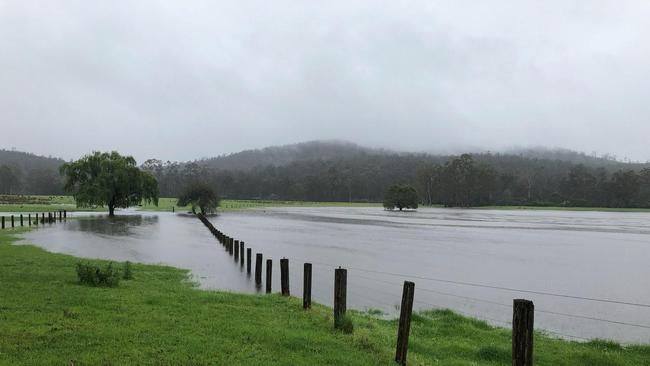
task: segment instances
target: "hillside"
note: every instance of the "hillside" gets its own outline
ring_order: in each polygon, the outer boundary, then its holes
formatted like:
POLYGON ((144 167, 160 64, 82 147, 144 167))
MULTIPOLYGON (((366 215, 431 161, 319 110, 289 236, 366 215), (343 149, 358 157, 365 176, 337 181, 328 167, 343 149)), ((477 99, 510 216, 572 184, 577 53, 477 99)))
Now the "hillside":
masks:
POLYGON ((318 160, 332 160, 346 158, 353 156, 369 154, 377 155, 388 154, 392 152, 384 150, 366 148, 350 142, 334 140, 328 141, 313 141, 287 145, 267 147, 262 149, 253 149, 211 158, 206 158, 195 161, 197 163, 209 169, 247 171, 260 166, 284 166, 297 161, 318 160))
POLYGON ((30 153, 0 149, 0 194, 20 194, 24 193, 39 194, 62 194, 60 177, 58 171, 64 160, 57 158, 40 156, 30 153))

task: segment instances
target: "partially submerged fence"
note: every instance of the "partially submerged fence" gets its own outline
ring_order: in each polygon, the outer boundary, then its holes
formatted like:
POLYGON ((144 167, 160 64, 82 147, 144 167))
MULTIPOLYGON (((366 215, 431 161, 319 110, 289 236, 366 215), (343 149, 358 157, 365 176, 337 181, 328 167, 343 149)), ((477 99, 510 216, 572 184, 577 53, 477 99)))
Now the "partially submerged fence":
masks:
POLYGON ((36 226, 46 224, 52 224, 57 222, 61 222, 67 219, 67 210, 59 210, 47 212, 47 218, 45 212, 37 213, 39 212, 22 214, 0 215, 0 230, 18 227, 31 227, 32 225, 36 226))
MULTIPOLYGON (((534 306, 532 301, 516 298, 513 302, 512 343, 512 366, 533 366, 533 340, 534 318, 534 306)), ((397 334, 395 361, 402 365, 406 365, 411 320, 413 308, 415 291, 415 283, 411 281, 404 281, 397 334)), ((347 308, 347 269, 339 267, 334 269, 334 299, 333 303, 334 327, 339 328, 343 327, 347 308)), ((244 241, 237 240, 216 229, 210 221, 202 214, 196 215, 240 266, 244 267, 244 253, 245 245, 244 241)), ((312 281, 312 263, 304 263, 303 278, 303 291, 302 296, 304 309, 311 309, 312 281)), ((280 272, 281 294, 285 296, 290 296, 289 283, 289 259, 283 257, 280 261, 280 272)), ((263 253, 255 253, 255 283, 257 288, 261 290, 263 253)), ((271 293, 272 268, 272 259, 266 259, 266 280, 265 293, 271 293)), ((253 253, 252 248, 246 247, 247 274, 251 274, 251 264, 253 253)))

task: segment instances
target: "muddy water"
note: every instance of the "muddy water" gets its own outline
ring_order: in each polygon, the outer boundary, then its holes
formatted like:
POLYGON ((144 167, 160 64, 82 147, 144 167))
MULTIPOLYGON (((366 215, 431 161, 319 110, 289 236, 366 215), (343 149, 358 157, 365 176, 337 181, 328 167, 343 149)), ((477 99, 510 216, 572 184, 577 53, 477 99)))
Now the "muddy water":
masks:
MULTIPOLYGON (((274 261, 274 291, 279 290, 279 258, 290 258, 291 294, 301 295, 303 262, 312 261, 314 274, 313 293, 316 301, 331 305, 333 289, 333 270, 337 265, 348 269, 348 305, 358 309, 380 309, 390 316, 397 313, 403 280, 413 280, 416 284, 416 308, 444 307, 487 320, 496 325, 509 326, 512 298, 527 298, 535 301, 537 327, 566 336, 609 338, 625 342, 649 342, 650 328, 616 324, 586 318, 604 319, 650 327, 650 307, 578 299, 573 297, 602 299, 650 305, 650 214, 637 213, 422 209, 415 212, 386 212, 377 208, 278 208, 227 213, 210 219, 214 225, 274 261), (572 317, 555 313, 581 316, 572 317), (514 291, 529 290, 535 293, 514 291)), ((26 234, 26 241, 53 251, 88 257, 166 264, 189 269, 202 287, 253 293, 258 290, 244 270, 222 248, 195 217, 166 213, 124 213, 114 221, 98 215, 90 219, 71 220, 26 234)))

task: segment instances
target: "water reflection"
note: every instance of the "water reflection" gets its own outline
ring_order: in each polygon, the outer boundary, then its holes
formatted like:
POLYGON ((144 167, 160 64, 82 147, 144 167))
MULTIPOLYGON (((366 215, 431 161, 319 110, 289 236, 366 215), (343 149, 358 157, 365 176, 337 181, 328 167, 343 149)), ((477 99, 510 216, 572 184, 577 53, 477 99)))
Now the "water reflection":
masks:
POLYGON ((154 225, 158 224, 159 220, 158 216, 128 215, 120 215, 111 218, 105 215, 99 215, 80 218, 79 220, 70 221, 70 225, 66 228, 69 230, 93 233, 97 235, 112 236, 126 236, 135 235, 142 230, 140 227, 154 225))

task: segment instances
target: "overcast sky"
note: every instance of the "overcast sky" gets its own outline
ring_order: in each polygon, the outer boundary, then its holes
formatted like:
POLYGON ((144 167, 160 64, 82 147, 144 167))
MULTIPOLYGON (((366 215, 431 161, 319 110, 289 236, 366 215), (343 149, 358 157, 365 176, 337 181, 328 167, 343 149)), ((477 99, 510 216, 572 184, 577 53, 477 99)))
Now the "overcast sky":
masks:
POLYGON ((318 139, 344 139, 364 145, 414 151, 496 150, 516 146, 564 147, 586 152, 610 153, 635 160, 650 161, 650 1, 547 1, 374 1, 141 1, 58 1, 0 0, 0 148, 9 148, 72 159, 94 150, 115 150, 135 156, 140 162, 147 158, 186 160, 246 149, 318 139))

